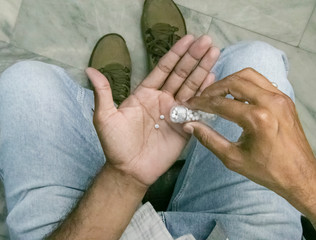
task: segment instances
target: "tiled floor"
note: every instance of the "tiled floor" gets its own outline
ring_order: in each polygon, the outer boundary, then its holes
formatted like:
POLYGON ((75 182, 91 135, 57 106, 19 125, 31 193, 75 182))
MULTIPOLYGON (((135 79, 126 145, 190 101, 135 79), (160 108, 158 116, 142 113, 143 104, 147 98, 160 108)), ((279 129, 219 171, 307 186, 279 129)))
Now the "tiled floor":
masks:
MULTIPOLYGON (((91 51, 98 38, 109 32, 117 32, 124 36, 130 49, 133 65, 132 89, 146 76, 146 65, 145 50, 141 39, 140 22, 143 0, 117 0, 113 1, 107 0, 78 1, 62 0, 0 0, 0 73, 6 68, 12 64, 23 59, 34 59, 59 65, 67 69, 82 86, 89 86, 83 71, 86 66, 91 51)), ((294 87, 296 94, 296 105, 305 131, 315 153, 316 153, 316 102, 312 98, 316 90, 316 0, 268 0, 264 1, 250 0, 223 0, 219 1, 213 0, 175 0, 179 6, 187 22, 188 31, 198 36, 203 33, 209 34, 220 48, 241 40, 263 40, 285 51, 290 61, 291 67, 289 78, 294 87)), ((7 235, 3 221, 5 214, 3 213, 4 201, 2 196, 0 200, 0 239, 5 239, 7 235)))

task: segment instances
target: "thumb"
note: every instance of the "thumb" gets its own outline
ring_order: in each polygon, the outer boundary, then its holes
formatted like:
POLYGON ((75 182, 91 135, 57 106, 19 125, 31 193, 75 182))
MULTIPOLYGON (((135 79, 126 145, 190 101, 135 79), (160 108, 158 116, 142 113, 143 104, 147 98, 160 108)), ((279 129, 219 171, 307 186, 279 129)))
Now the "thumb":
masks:
POLYGON ((194 135, 201 143, 202 144, 211 151, 222 160, 227 157, 227 153, 231 152, 231 151, 234 146, 233 144, 220 134, 210 127, 200 122, 190 122, 184 124, 183 129, 186 132, 194 135))
POLYGON ((93 68, 86 68, 86 73, 91 81, 94 87, 95 107, 95 112, 99 113, 106 116, 111 114, 117 110, 115 106, 113 101, 111 88, 109 83, 105 76, 97 70, 93 68))

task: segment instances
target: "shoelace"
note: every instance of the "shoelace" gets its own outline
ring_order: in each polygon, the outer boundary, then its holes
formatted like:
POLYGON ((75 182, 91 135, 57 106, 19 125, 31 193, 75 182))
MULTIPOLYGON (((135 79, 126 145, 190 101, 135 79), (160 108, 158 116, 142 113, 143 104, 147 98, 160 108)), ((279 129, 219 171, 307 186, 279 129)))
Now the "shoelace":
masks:
POLYGON ((179 40, 180 38, 181 37, 174 33, 179 30, 178 28, 165 23, 157 23, 151 28, 147 29, 145 33, 146 35, 146 46, 148 51, 152 56, 152 57, 154 64, 157 64, 159 60, 164 54, 168 52, 175 42, 179 40))
POLYGON ((105 67, 98 69, 101 73, 105 75, 109 82, 111 86, 113 98, 114 102, 119 105, 127 98, 130 92, 130 69, 127 68, 122 65, 117 63, 113 63, 113 64, 106 65, 105 67))

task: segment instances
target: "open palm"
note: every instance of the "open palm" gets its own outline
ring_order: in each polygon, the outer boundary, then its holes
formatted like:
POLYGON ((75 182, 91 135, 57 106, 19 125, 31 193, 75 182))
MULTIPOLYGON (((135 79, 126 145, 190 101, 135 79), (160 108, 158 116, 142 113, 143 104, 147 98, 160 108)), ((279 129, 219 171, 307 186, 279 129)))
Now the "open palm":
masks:
POLYGON ((195 41, 193 36, 187 35, 177 42, 166 55, 162 57, 156 67, 126 100, 122 103, 117 110, 114 106, 110 86, 105 77, 95 69, 87 68, 87 73, 95 88, 95 107, 94 124, 107 159, 107 163, 131 175, 143 184, 150 185, 173 164, 181 152, 190 136, 182 130, 182 125, 172 123, 169 118, 169 114, 171 107, 185 101, 198 94, 214 81, 214 75, 209 73, 219 55, 218 49, 212 46, 211 39, 207 36, 203 36, 195 41), (160 128, 154 128, 157 123, 160 128), (165 118, 161 119, 162 114, 165 118))

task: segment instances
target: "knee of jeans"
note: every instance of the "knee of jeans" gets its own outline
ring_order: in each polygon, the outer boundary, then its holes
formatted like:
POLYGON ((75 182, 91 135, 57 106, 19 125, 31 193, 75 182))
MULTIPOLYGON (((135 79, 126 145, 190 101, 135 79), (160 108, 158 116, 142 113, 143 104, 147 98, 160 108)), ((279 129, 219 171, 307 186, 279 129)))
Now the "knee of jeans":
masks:
POLYGON ((25 104, 34 102, 40 103, 42 99, 44 99, 50 96, 57 96, 66 89, 65 84, 66 84, 64 79, 66 75, 67 76, 63 69, 56 66, 36 61, 22 61, 13 65, 3 72, 0 78, 0 99, 11 104, 12 102, 25 104))
POLYGON ((260 41, 244 41, 228 47, 223 50, 220 63, 221 71, 222 78, 246 68, 252 68, 263 75, 269 80, 273 82, 277 83, 279 89, 290 97, 294 100, 294 94, 293 89, 290 83, 287 78, 287 74, 289 69, 288 65, 288 61, 286 55, 280 50, 267 43, 260 41))
POLYGON ((231 46, 224 50, 224 53, 228 53, 228 55, 232 58, 229 60, 238 59, 240 68, 244 68, 251 67, 255 69, 260 67, 263 68, 274 66, 279 68, 279 70, 284 70, 286 73, 288 70, 288 61, 284 53, 280 50, 267 43, 260 41, 244 41, 231 46))
MULTIPOLYGON (((32 91, 33 89, 46 88, 52 85, 52 84, 56 85, 61 83, 61 81, 55 81, 60 79, 60 74, 62 69, 56 66, 50 65, 42 62, 34 61, 22 61, 17 63, 16 63, 4 71, 1 76, 0 84, 3 85, 4 89, 18 91, 22 90, 26 92, 27 91, 32 91)), ((5 92, 10 92, 9 90, 5 92)))

